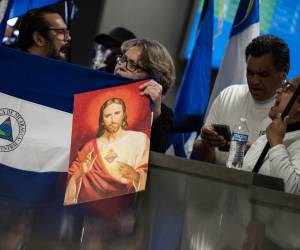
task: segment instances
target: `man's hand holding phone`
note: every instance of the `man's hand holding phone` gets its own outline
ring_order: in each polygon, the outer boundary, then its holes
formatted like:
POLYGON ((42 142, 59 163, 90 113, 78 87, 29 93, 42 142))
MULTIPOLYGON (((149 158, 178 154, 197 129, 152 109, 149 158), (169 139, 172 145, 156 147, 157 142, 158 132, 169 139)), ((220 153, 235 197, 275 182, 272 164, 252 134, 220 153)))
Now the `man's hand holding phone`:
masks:
POLYGON ((214 124, 212 125, 214 129, 218 134, 218 135, 223 137, 226 142, 224 145, 218 147, 219 150, 222 151, 228 152, 230 148, 231 134, 230 127, 228 125, 224 124, 214 124))
POLYGON ((218 147, 224 145, 226 141, 225 140, 223 136, 218 135, 218 134, 214 129, 212 126, 203 126, 201 132, 201 139, 203 143, 210 147, 218 147))
POLYGON ((201 131, 201 139, 203 143, 210 147, 217 147, 222 151, 228 151, 229 149, 229 144, 231 137, 230 129, 228 125, 218 124, 214 124, 211 126, 204 126, 201 131))

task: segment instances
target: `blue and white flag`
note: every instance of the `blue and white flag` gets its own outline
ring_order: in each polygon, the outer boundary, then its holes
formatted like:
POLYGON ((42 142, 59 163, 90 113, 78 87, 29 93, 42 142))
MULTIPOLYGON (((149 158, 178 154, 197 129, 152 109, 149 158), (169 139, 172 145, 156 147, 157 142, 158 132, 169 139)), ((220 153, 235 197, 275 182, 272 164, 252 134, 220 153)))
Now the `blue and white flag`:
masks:
POLYGON ((127 83, 129 80, 106 73, 46 58, 31 55, 27 53, 3 47, 0 47, 0 66, 1 70, 0 81, 0 200, 13 200, 24 204, 47 203, 58 202, 63 203, 66 173, 68 169, 69 154, 70 150, 73 102, 74 94, 127 83))
POLYGON ((13 0, 0 0, 0 45, 2 40, 3 39, 7 24, 6 26, 6 24, 9 17, 9 15, 13 2, 13 0))
MULTIPOLYGON (((203 7, 202 14, 199 25, 199 31, 192 55, 186 67, 182 82, 177 93, 174 111, 175 115, 194 115, 203 116, 205 113, 208 101, 210 88, 212 52, 213 38, 213 25, 214 5, 213 0, 206 0, 203 7)), ((172 141, 177 145, 172 144, 176 155, 186 157, 190 154, 194 140, 190 141, 186 144, 190 137, 190 134, 181 134, 173 135, 172 141)), ((195 139, 195 133, 192 138, 195 139)))
POLYGON ((209 105, 207 110, 209 111, 209 109, 216 96, 218 96, 221 91, 230 85, 235 84, 247 84, 246 75, 246 65, 245 50, 247 46, 253 39, 259 35, 259 0, 241 0, 234 20, 230 35, 229 42, 227 45, 226 49, 214 86, 213 90, 210 97, 209 105))

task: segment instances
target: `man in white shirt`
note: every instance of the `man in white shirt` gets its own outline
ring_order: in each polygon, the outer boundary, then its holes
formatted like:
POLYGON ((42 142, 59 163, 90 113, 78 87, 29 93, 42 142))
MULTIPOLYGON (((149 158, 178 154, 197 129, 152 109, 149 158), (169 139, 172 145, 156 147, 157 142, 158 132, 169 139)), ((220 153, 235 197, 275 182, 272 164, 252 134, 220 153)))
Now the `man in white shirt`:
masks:
POLYGON ((263 134, 266 127, 270 122, 268 115, 269 110, 274 102, 275 90, 281 87, 286 77, 289 70, 290 59, 288 45, 281 39, 271 35, 265 35, 255 38, 247 47, 245 53, 247 65, 247 85, 233 85, 223 90, 214 101, 207 117, 205 124, 202 129, 201 134, 194 144, 194 155, 196 159, 225 165, 228 156, 228 152, 221 152, 218 148, 227 144, 227 141, 213 129, 212 124, 228 124, 232 132, 235 125, 241 117, 246 118, 248 127, 250 132, 249 139, 249 144, 257 139, 259 135, 263 134))

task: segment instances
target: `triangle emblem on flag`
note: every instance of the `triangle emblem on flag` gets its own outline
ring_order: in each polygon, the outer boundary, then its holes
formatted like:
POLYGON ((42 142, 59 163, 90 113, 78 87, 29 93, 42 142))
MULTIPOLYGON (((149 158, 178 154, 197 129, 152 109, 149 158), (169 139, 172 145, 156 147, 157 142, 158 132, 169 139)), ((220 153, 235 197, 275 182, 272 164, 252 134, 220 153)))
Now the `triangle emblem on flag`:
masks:
POLYGON ((9 117, 1 124, 0 125, 0 138, 7 140, 11 142, 13 142, 12 128, 11 123, 11 118, 9 117))

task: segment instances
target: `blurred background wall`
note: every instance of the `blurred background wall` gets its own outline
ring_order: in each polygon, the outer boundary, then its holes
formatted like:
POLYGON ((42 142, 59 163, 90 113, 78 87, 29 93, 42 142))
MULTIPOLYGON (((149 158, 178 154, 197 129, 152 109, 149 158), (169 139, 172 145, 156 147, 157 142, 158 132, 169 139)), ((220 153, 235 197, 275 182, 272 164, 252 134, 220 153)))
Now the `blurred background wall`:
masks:
MULTIPOLYGON (((72 63, 88 66, 89 64, 94 44, 93 40, 96 34, 104 32, 105 33, 116 27, 121 26, 125 27, 134 32, 137 37, 156 39, 165 45, 170 52, 175 62, 177 70, 177 83, 180 79, 184 65, 184 61, 180 59, 180 54, 184 40, 189 24, 191 14, 195 5, 194 1, 170 0, 112 0, 76 0, 79 10, 75 18, 72 23, 72 63)), ((176 85, 169 92, 166 98, 165 102, 170 105, 172 104, 176 90, 176 85)))

